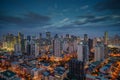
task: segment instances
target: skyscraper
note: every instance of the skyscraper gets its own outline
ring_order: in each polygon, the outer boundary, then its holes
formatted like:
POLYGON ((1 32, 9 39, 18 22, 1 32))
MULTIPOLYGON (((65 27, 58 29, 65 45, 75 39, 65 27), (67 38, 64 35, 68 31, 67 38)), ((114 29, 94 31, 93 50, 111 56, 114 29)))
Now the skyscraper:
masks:
POLYGON ((84 62, 82 61, 80 61, 76 59, 72 59, 71 61, 70 59, 69 66, 69 71, 68 76, 70 80, 74 80, 72 79, 77 80, 85 80, 84 66, 84 62))
POLYGON ((94 60, 97 61, 103 60, 104 58, 104 45, 101 43, 99 41, 95 47, 95 56, 94 60))
POLYGON ((90 39, 89 37, 88 41, 89 51, 90 53, 90 51, 93 47, 93 39, 90 39))
POLYGON ((79 61, 83 61, 83 43, 82 42, 78 44, 77 49, 77 53, 78 59, 79 61))
POLYGON ((59 38, 57 34, 56 34, 53 41, 53 45, 54 55, 58 57, 62 56, 61 55, 61 43, 59 38))
POLYGON ((14 46, 14 49, 15 53, 20 53, 21 51, 21 45, 18 43, 17 42, 14 46))
POLYGON ((82 42, 78 44, 77 53, 79 62, 80 61, 82 61, 86 63, 86 61, 89 61, 89 50, 88 45, 84 44, 82 42))
POLYGON ((31 52, 31 45, 28 43, 26 46, 26 52, 29 56, 31 52))
POLYGON ((104 44, 108 44, 108 32, 105 32, 104 35, 104 44))
POLYGON ((29 56, 31 53, 31 43, 30 45, 31 40, 31 36, 27 36, 27 40, 25 42, 25 51, 29 56))
POLYGON ((35 56, 36 58, 39 54, 39 44, 35 43, 35 56))
POLYGON ((51 38, 51 33, 50 32, 46 32, 46 38, 49 39, 51 38))
POLYGON ((39 39, 42 39, 42 33, 39 33, 39 39))
POLYGON ((88 44, 88 35, 86 34, 84 34, 84 44, 88 44))

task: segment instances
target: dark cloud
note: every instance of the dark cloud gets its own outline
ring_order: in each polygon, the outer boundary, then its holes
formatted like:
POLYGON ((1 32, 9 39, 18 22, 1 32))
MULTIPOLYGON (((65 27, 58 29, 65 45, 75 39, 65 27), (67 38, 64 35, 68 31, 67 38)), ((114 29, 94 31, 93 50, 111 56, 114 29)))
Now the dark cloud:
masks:
POLYGON ((86 17, 90 19, 91 18, 95 18, 95 16, 94 15, 86 14, 88 15, 77 16, 77 18, 86 18, 86 17))
POLYGON ((0 15, 0 24, 4 24, 2 23, 7 24, 13 24, 23 27, 21 26, 26 27, 31 27, 29 26, 36 27, 32 25, 36 25, 41 26, 49 24, 49 22, 51 18, 49 16, 45 16, 40 14, 32 13, 34 12, 30 12, 26 14, 21 16, 21 17, 12 16, 4 15, 0 15))
POLYGON ((120 22, 116 23, 115 23, 110 26, 120 26, 120 22))
POLYGON ((0 23, 6 23, 10 24, 8 23, 15 24, 22 23, 23 21, 23 19, 19 17, 7 16, 0 16, 0 23))
POLYGON ((49 16, 45 16, 40 14, 36 14, 36 13, 31 12, 29 13, 28 13, 24 15, 27 20, 28 18, 28 21, 33 22, 37 22, 35 21, 40 22, 47 22, 51 19, 50 18, 49 16))
POLYGON ((83 22, 82 22, 78 20, 74 21, 73 23, 77 25, 82 25, 88 23, 88 21, 86 20, 83 22))
POLYGON ((113 12, 111 13, 120 13, 120 0, 104 0, 102 1, 97 3, 94 7, 97 11, 104 11, 109 10, 113 12))

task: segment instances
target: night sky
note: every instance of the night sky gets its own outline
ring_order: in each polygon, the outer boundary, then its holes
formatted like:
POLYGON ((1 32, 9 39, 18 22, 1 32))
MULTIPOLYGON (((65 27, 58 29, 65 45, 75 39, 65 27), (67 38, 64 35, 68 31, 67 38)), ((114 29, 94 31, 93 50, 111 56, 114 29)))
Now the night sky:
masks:
POLYGON ((120 35, 120 0, 0 0, 0 35, 7 33, 17 33, 18 31, 27 34, 37 34, 40 32, 45 33, 43 32, 49 31, 53 33, 54 34, 56 33, 61 34, 65 34, 67 33, 77 35, 82 35, 85 33, 86 33, 90 36, 102 36, 104 33, 104 31, 108 31, 109 35, 113 35, 118 34, 120 35))

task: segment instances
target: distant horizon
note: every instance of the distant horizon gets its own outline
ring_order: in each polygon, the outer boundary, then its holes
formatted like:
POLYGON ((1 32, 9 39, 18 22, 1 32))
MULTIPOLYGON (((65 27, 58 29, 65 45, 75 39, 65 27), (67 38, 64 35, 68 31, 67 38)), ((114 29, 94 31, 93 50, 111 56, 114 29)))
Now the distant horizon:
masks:
MULTIPOLYGON (((84 34, 87 34, 88 36, 88 38, 93 38, 97 37, 95 38, 103 37, 104 36, 104 32, 102 35, 96 36, 90 36, 90 34, 85 33, 78 35, 69 33, 65 33, 65 35, 63 32, 62 34, 58 33, 53 33, 49 31, 46 31, 51 33, 51 37, 54 37, 56 35, 54 34, 58 34, 59 38, 61 36, 66 36, 66 34, 68 34, 71 36, 71 35, 83 38, 84 36, 84 34)), ((46 32, 42 32, 31 34, 25 34, 21 32, 20 33, 24 34, 24 37, 30 36, 33 37, 31 36, 36 36, 38 38, 40 33, 42 33, 42 37, 45 38, 46 36, 46 32)), ((10 32, 6 33, 1 36, 0 37, 1 40, 3 35, 12 34, 15 36, 17 36, 19 32, 13 33, 8 33, 10 32)), ((113 37, 117 35, 120 36, 119 34, 110 35, 108 31, 108 37, 113 37)), ((107 32, 107 31, 106 30, 106 32, 107 32)))

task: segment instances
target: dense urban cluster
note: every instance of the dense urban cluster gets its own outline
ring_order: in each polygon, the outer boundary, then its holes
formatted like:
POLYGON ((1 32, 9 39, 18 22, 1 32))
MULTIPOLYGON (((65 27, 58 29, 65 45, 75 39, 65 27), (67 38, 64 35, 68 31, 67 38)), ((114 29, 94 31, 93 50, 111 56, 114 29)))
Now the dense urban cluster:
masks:
POLYGON ((119 80, 120 78, 120 35, 111 36, 110 37, 106 31, 102 37, 98 37, 90 38, 87 33, 82 36, 84 37, 67 34, 65 35, 60 35, 56 34, 55 36, 51 35, 51 32, 46 32, 45 36, 41 33, 37 36, 23 36, 25 35, 19 32, 18 35, 10 34, 10 33, 3 35, 2 40, 0 40, 0 80, 119 80))

